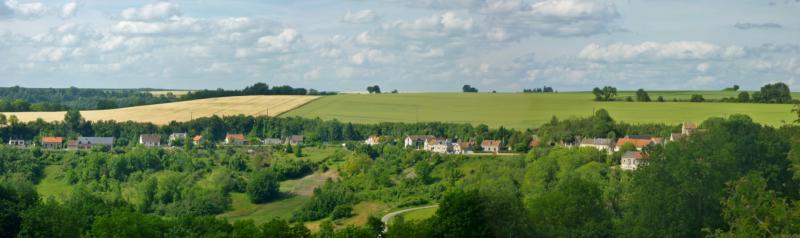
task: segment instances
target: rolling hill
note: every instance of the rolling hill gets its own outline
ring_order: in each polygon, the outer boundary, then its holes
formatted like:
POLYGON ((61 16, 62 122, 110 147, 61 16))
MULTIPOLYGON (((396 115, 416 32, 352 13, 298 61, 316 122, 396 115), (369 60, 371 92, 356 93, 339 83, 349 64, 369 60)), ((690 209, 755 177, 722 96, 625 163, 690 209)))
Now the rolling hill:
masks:
MULTIPOLYGON (((90 121, 105 120, 148 122, 160 125, 167 124, 172 121, 187 121, 193 118, 206 117, 214 115, 222 116, 243 114, 248 115, 264 115, 275 116, 319 98, 315 96, 236 96, 195 100, 115 109, 101 110, 81 111, 82 116, 90 121)), ((3 113, 8 116, 16 115, 20 121, 34 121, 40 118, 46 121, 62 121, 66 112, 15 112, 3 113)))

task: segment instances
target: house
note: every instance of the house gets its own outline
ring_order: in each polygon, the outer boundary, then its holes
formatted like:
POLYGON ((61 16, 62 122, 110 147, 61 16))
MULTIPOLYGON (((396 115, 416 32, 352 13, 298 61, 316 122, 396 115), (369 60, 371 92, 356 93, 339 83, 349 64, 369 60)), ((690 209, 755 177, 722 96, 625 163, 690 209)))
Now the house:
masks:
POLYGON ((502 142, 499 140, 483 140, 481 144, 483 151, 488 152, 497 153, 501 150, 500 149, 502 142))
POLYGON ((669 142, 670 141, 676 141, 680 140, 684 138, 686 138, 686 136, 681 133, 671 133, 670 138, 669 142))
POLYGON ((370 136, 366 139, 364 143, 371 146, 380 144, 381 141, 381 137, 376 135, 372 136, 370 136))
POLYGON ((587 139, 582 139, 580 142, 579 147, 585 147, 594 148, 601 151, 604 150, 609 152, 613 150, 614 146, 614 142, 612 139, 602 138, 585 138, 587 139))
POLYGON ((25 140, 11 139, 8 144, 9 146, 19 148, 26 148, 28 144, 25 140))
POLYGON ((445 139, 437 138, 433 137, 425 140, 423 146, 423 150, 429 151, 433 151, 434 149, 433 147, 438 144, 450 143, 449 142, 449 141, 445 139))
POLYGON ((689 122, 684 122, 682 126, 681 134, 684 135, 688 136, 695 132, 697 129, 697 128, 696 124, 689 122))
POLYGON ((188 136, 188 134, 186 133, 171 133, 168 139, 170 143, 174 141, 185 141, 188 136))
POLYGON ((147 147, 156 147, 161 146, 161 136, 157 134, 141 134, 139 137, 139 143, 147 147))
POLYGON ((41 140, 41 146, 46 149, 59 149, 63 148, 63 138, 61 137, 42 137, 41 140))
POLYGON ((452 153, 455 154, 472 154, 473 152, 472 147, 473 147, 475 143, 471 141, 469 142, 463 142, 453 143, 452 148, 452 153))
POLYGON ((651 140, 653 144, 659 145, 664 144, 664 141, 662 137, 652 137, 651 140))
POLYGON ((262 140, 262 143, 265 145, 278 145, 282 143, 282 141, 280 139, 276 138, 266 138, 262 140))
POLYGON ((649 145, 654 143, 652 139, 639 139, 629 138, 625 137, 627 138, 621 138, 617 140, 616 144, 615 151, 620 151, 621 147, 625 145, 626 144, 630 144, 634 145, 636 149, 640 151, 645 147, 649 145))
POLYGON ((642 163, 643 165, 645 158, 646 160, 646 155, 643 153, 639 151, 629 151, 625 153, 624 153, 622 157, 621 158, 621 169, 626 170, 636 170, 642 163))
POLYGON ((83 149, 90 149, 96 146, 101 146, 111 148, 113 148, 114 138, 112 137, 79 137, 75 140, 68 142, 68 149, 78 150, 83 149))
POLYGON ((192 140, 194 145, 199 145, 205 141, 205 138, 201 135, 197 135, 192 138, 192 140))
POLYGON ((453 143, 450 142, 450 140, 444 139, 434 139, 433 143, 429 144, 429 151, 433 152, 434 153, 447 154, 453 151, 453 143))
POLYGON ((285 139, 284 144, 295 145, 303 143, 304 139, 304 136, 302 135, 292 135, 286 138, 285 139))
POLYGON ((227 134, 225 138, 225 143, 228 145, 244 145, 245 143, 245 136, 242 134, 227 134))
POLYGON ((537 137, 538 138, 533 138, 529 144, 529 148, 533 148, 540 147, 542 143, 542 141, 537 137))
POLYGON ((406 148, 411 147, 415 147, 418 149, 422 147, 428 139, 434 139, 435 137, 431 135, 410 135, 406 137, 404 141, 404 145, 406 148))

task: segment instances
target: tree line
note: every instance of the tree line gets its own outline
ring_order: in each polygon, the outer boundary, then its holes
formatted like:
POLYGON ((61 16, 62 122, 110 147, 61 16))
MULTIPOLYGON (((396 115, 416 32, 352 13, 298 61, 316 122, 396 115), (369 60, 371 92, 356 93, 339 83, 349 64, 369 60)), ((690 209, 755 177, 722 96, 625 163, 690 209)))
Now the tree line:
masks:
POLYGON ((180 97, 180 100, 191 100, 220 97, 237 96, 262 95, 334 95, 337 93, 333 92, 319 91, 314 89, 296 88, 287 85, 271 87, 265 83, 258 83, 246 87, 242 90, 226 90, 220 88, 216 90, 208 90, 192 91, 180 97))
MULTIPOLYGON (((759 91, 750 93, 742 91, 735 97, 730 97, 718 99, 707 99, 701 94, 694 94, 687 100, 680 100, 673 98, 672 101, 705 102, 728 102, 751 103, 768 103, 775 104, 798 103, 798 100, 792 98, 790 89, 786 84, 779 82, 777 83, 764 85, 759 91)), ((618 101, 622 100, 626 101, 649 102, 653 101, 648 92, 643 89, 638 89, 635 93, 635 98, 629 96, 623 99, 617 99, 618 93, 617 88, 610 86, 605 86, 602 88, 596 87, 591 91, 595 97, 594 101, 618 101)), ((725 89, 724 91, 736 91, 740 88, 735 84, 734 87, 725 89)), ((662 102, 666 101, 662 96, 658 96, 655 101, 662 102)))

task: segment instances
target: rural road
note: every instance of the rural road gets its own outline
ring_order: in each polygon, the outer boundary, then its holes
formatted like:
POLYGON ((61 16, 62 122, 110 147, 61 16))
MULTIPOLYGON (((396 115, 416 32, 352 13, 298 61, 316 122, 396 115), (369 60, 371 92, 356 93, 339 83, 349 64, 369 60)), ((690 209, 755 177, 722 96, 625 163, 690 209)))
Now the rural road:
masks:
POLYGON ((386 228, 384 230, 385 232, 388 228, 389 223, 388 225, 389 220, 390 220, 396 216, 404 213, 422 209, 437 207, 440 206, 437 204, 435 205, 431 205, 411 208, 400 210, 393 212, 387 214, 382 217, 381 220, 385 225, 386 228))

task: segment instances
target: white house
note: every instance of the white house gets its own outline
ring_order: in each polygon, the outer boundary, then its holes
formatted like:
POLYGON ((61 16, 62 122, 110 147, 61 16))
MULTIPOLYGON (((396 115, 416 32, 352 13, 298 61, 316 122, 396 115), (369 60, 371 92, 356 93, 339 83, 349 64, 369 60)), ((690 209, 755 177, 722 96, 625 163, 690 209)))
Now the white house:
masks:
POLYGON ((147 147, 157 147, 161 145, 160 141, 161 139, 160 135, 156 134, 141 134, 139 137, 139 143, 147 147))
POLYGON ((453 143, 452 146, 452 153, 455 154, 473 154, 472 146, 473 147, 474 146, 474 142, 461 142, 457 143, 453 143))
POLYGON ((605 150, 610 152, 613 151, 614 147, 614 141, 610 139, 604 138, 585 138, 587 139, 582 139, 580 142, 579 147, 583 147, 594 148, 601 151, 605 150))
POLYGON ((435 137, 430 135, 410 135, 406 137, 404 141, 404 145, 406 148, 411 147, 416 147, 417 149, 421 148, 425 144, 427 140, 431 139, 435 139, 435 137))
POLYGON ((227 134, 225 139, 225 143, 229 145, 244 145, 245 143, 245 136, 242 134, 227 134))
POLYGON ((168 137, 169 142, 178 141, 185 141, 188 136, 188 134, 186 133, 172 133, 171 135, 170 133, 169 139, 168 137))
POLYGON ((646 158, 645 154, 639 151, 627 151, 621 158, 621 169, 626 170, 636 170, 640 165, 644 163, 644 161, 646 158))
POLYGON ((502 141, 498 140, 483 140, 481 144, 482 149, 486 152, 497 153, 500 151, 500 148, 502 144, 502 141))

